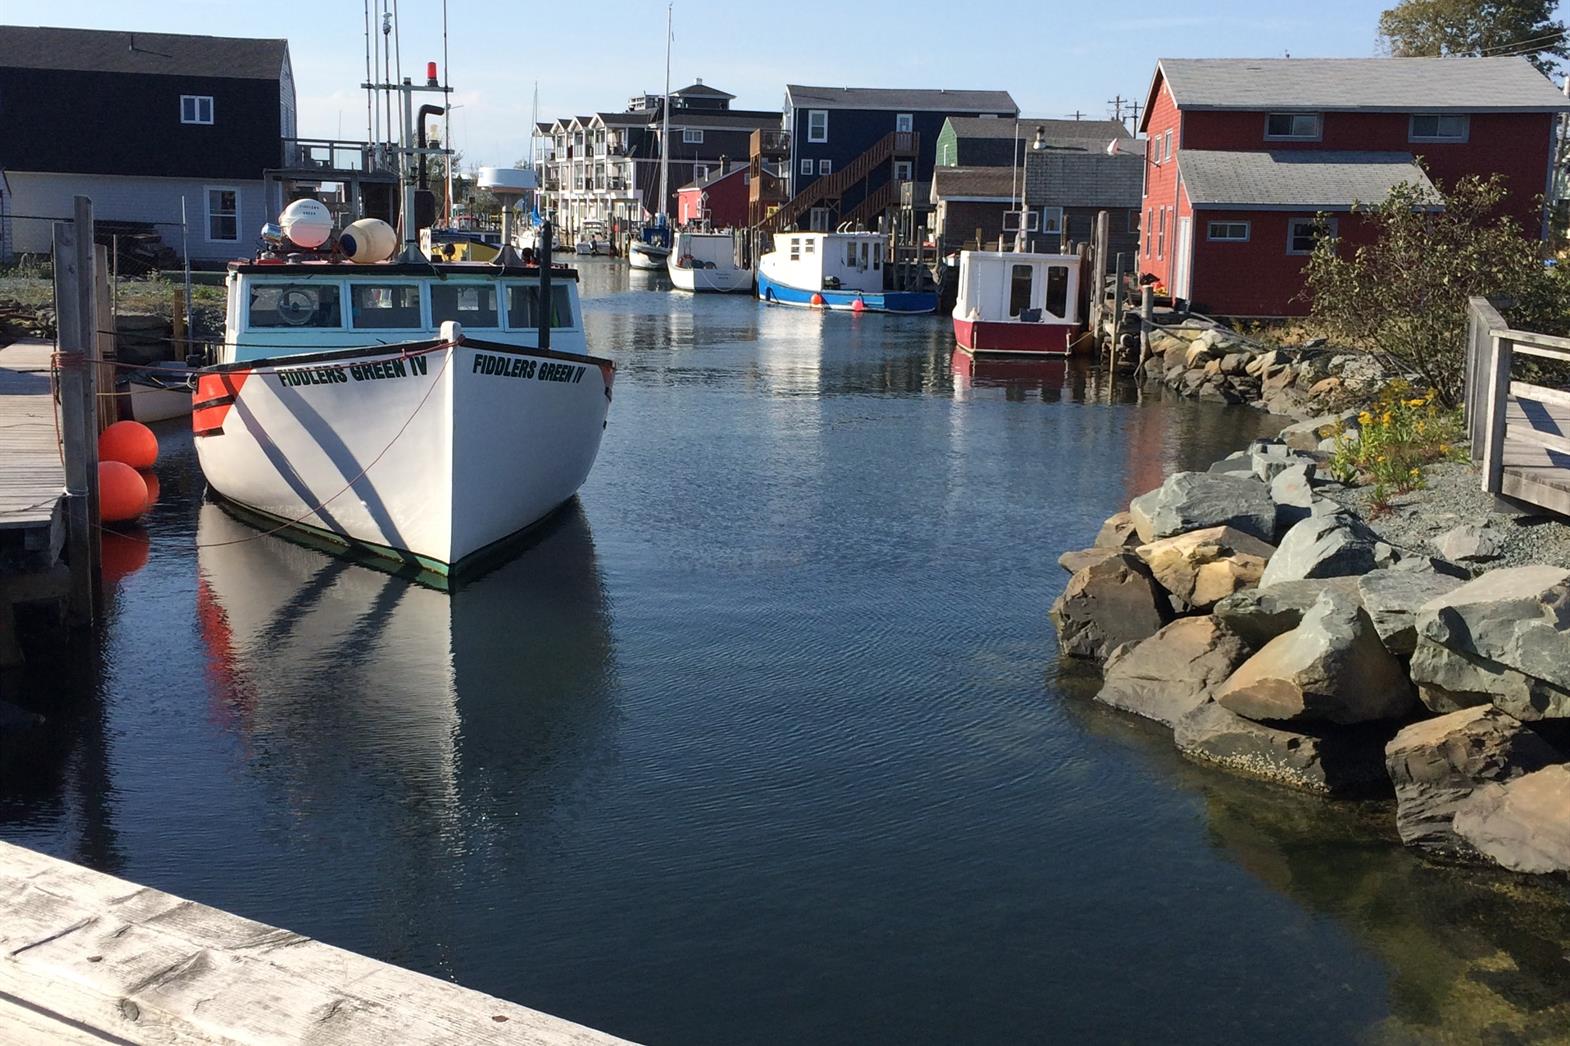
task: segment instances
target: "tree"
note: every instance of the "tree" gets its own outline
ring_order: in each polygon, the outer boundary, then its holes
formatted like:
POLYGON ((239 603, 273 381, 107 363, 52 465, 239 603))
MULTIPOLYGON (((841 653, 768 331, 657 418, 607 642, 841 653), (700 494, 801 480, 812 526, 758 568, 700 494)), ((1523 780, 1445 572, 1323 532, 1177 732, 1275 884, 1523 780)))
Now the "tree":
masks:
POLYGON ((1546 75, 1554 70, 1557 60, 1570 57, 1564 22, 1554 19, 1556 0, 1402 0, 1382 13, 1378 25, 1379 40, 1391 56, 1400 57, 1505 55, 1518 54, 1526 57, 1546 75))
POLYGON ((1408 183, 1396 187, 1381 205, 1356 207, 1353 218, 1367 223, 1375 234, 1373 240, 1347 254, 1339 239, 1321 235, 1305 270, 1314 320, 1334 338, 1367 350, 1392 377, 1418 375, 1449 407, 1459 403, 1464 383, 1467 302, 1474 295, 1508 299, 1518 304, 1511 317, 1516 323, 1539 322, 1563 310, 1565 280, 1539 260, 1539 245, 1523 237, 1517 221, 1499 211, 1507 193, 1498 174, 1485 179, 1474 176, 1460 180, 1444 195, 1442 211, 1427 188, 1408 183))

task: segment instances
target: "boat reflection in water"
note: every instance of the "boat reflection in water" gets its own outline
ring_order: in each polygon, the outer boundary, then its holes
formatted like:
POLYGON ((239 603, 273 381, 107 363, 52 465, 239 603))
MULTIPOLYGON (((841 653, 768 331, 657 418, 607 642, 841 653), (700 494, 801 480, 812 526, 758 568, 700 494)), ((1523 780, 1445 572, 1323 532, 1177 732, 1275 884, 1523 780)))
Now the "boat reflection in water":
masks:
POLYGON ((1039 392, 1043 399, 1056 399, 1064 388, 1071 362, 1064 358, 1039 358, 1001 359, 989 357, 978 358, 960 349, 954 349, 950 360, 953 385, 956 396, 964 399, 974 388, 997 387, 1008 389, 1010 398, 1024 398, 1025 392, 1039 392))
MULTIPOLYGON (((603 742, 615 682, 608 610, 588 523, 575 500, 538 530, 532 543, 511 560, 449 594, 253 530, 210 501, 198 510, 198 617, 209 660, 215 718, 243 741, 249 772, 287 794, 279 805, 300 819, 290 844, 305 851, 334 835, 400 837, 407 850, 392 849, 411 877, 421 862, 460 852, 477 855, 494 847, 484 834, 500 831, 483 808, 498 795, 509 796, 508 821, 513 826, 547 816, 551 796, 563 794, 603 742)), ((394 882, 378 893, 392 906, 404 905, 394 882)))

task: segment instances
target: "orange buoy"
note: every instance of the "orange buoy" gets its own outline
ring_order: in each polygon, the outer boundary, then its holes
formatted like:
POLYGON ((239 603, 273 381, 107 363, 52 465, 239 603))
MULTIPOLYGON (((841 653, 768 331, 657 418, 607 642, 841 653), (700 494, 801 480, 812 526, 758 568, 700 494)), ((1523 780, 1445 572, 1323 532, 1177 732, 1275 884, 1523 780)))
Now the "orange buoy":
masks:
POLYGON ((157 459, 158 445, 156 436, 145 424, 126 419, 110 425, 99 436, 99 455, 101 460, 123 463, 134 470, 151 468, 157 459))
POLYGON ((133 527, 127 532, 105 530, 102 535, 101 548, 101 567, 104 580, 112 584, 117 583, 146 565, 150 551, 150 539, 141 527, 133 527))
POLYGON ((157 503, 161 490, 161 485, 156 473, 150 470, 146 470, 138 472, 147 487, 147 498, 144 511, 150 510, 157 503))
POLYGON ((105 523, 129 521, 139 517, 146 508, 148 501, 147 485, 137 471, 128 465, 118 461, 100 461, 99 466, 99 496, 100 520, 105 523))
POLYGON ((852 304, 851 309, 852 313, 860 313, 865 311, 866 307, 864 300, 859 294, 852 304))
POLYGON ((825 301, 823 297, 820 293, 815 292, 811 295, 810 302, 811 305, 820 307, 824 305, 825 301))

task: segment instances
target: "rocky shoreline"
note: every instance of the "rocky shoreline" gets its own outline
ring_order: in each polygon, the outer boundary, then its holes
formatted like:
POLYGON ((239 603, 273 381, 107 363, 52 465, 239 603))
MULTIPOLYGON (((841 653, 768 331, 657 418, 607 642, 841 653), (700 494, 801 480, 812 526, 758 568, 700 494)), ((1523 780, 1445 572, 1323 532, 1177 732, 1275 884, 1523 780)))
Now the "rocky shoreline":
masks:
MULTIPOLYGON (((1387 532, 1359 511, 1357 491, 1325 478, 1324 432, 1345 416, 1313 417, 1225 458, 1205 472, 1178 472, 1107 520, 1091 548, 1065 553, 1059 561, 1072 576, 1050 611, 1063 655, 1102 666, 1098 702, 1169 726, 1179 752, 1196 761, 1332 799, 1395 798, 1395 826, 1403 842, 1435 858, 1490 864, 1517 872, 1570 876, 1570 563, 1522 561, 1524 549, 1570 550, 1562 523, 1543 521, 1534 545, 1499 536, 1522 522, 1513 511, 1502 524, 1468 518, 1443 532, 1419 534, 1406 516, 1387 532)), ((1246 390, 1249 364, 1292 369, 1292 383, 1278 388, 1268 403, 1300 413, 1362 371, 1329 353, 1307 352, 1329 370, 1301 397, 1291 391, 1312 374, 1268 350, 1239 365, 1214 354, 1226 341, 1202 332, 1186 343, 1181 381, 1199 390, 1246 390)))

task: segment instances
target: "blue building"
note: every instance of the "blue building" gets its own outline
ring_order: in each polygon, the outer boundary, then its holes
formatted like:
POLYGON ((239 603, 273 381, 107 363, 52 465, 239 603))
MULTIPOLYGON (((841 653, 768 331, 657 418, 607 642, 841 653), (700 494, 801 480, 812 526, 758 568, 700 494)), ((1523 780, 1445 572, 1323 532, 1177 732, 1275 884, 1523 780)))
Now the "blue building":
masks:
MULTIPOLYGON (((791 148, 786 169, 788 197, 798 196, 819 179, 847 169, 894 132, 914 132, 916 149, 895 155, 886 169, 878 163, 863 182, 835 194, 840 214, 848 214, 858 202, 891 177, 923 183, 932 178, 937 138, 950 116, 1015 118, 1018 107, 1007 91, 819 87, 790 84, 785 88, 784 121, 791 148)), ((828 228, 834 208, 814 207, 802 219, 808 228, 828 228)), ((925 201, 927 193, 918 186, 917 198, 925 201)))

